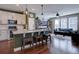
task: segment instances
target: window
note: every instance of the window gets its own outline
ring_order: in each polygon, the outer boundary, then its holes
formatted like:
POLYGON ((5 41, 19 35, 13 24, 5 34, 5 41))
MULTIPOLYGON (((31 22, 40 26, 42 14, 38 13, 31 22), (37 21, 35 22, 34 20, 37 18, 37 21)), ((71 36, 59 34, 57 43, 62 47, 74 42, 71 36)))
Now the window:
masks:
POLYGON ((67 29, 67 18, 61 18, 61 22, 60 22, 61 24, 61 28, 65 29, 66 27, 67 29))
POLYGON ((60 19, 55 19, 55 29, 59 28, 66 29, 73 29, 75 32, 78 28, 77 29, 78 21, 78 17, 76 16, 72 16, 74 17, 67 17, 69 18, 65 17, 64 17, 60 19))
POLYGON ((55 19, 55 29, 60 28, 60 19, 55 19))
POLYGON ((77 17, 69 17, 69 26, 68 24, 69 28, 72 28, 75 32, 77 29, 77 23, 78 25, 77 20, 78 22, 77 17))

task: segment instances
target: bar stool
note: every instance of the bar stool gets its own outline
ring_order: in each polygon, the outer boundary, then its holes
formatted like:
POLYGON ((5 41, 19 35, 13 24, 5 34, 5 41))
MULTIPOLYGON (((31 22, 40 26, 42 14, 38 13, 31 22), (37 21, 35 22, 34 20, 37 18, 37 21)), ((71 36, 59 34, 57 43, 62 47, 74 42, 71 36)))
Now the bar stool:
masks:
POLYGON ((43 39, 47 45, 49 34, 48 36, 49 32, 50 31, 45 31, 43 35, 43 39))
POLYGON ((44 34, 43 37, 43 43, 45 40, 46 45, 48 40, 47 41, 48 37, 48 36, 44 34))
POLYGON ((25 47, 25 45, 30 45, 31 48, 33 45, 32 43, 33 39, 31 35, 31 33, 26 33, 24 38, 23 39, 23 47, 25 47))
POLYGON ((40 33, 41 38, 40 36, 40 39, 42 43, 42 46, 44 44, 43 39, 44 32, 42 30, 40 33))
POLYGON ((38 41, 37 43, 38 38, 37 40, 38 32, 34 32, 33 37, 33 46, 35 43, 37 47, 38 41))
POLYGON ((36 37, 38 44, 39 42, 39 46, 40 45, 42 41, 42 37, 43 36, 39 35, 36 37))

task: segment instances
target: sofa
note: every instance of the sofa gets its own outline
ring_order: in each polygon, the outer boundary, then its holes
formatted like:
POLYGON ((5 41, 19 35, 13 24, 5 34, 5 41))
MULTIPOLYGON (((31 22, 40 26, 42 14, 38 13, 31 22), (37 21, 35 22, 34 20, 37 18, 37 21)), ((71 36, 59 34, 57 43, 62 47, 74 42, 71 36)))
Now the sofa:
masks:
POLYGON ((73 32, 71 37, 72 39, 73 44, 78 45, 79 45, 79 31, 75 32, 73 32))
POLYGON ((64 29, 58 28, 60 29, 55 29, 54 32, 55 35, 59 34, 65 36, 71 36, 73 31, 72 29, 64 29))
POLYGON ((79 31, 74 31, 71 29, 55 29, 54 32, 55 35, 60 35, 67 36, 71 36, 72 42, 73 44, 78 45, 79 45, 79 31))

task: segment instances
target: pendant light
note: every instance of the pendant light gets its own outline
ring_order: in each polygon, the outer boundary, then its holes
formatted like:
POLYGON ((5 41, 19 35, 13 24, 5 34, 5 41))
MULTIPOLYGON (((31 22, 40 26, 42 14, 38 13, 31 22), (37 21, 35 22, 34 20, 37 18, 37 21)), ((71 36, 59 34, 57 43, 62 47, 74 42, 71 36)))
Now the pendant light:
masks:
POLYGON ((42 20, 44 20, 44 5, 42 3, 41 8, 41 12, 42 20))
POLYGON ((42 10, 41 15, 44 15, 43 10, 43 5, 41 5, 41 12, 42 10))
POLYGON ((59 13, 57 11, 56 16, 59 16, 59 13))
POLYGON ((28 9, 26 7, 25 13, 28 14, 28 9))
POLYGON ((28 14, 27 4, 26 3, 26 8, 25 13, 28 14))

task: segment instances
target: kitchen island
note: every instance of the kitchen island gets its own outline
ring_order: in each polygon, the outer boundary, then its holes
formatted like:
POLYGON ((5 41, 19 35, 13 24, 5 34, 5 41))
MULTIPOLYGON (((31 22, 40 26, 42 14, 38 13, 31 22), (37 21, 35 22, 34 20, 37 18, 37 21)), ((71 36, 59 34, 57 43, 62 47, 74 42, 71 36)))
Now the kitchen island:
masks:
POLYGON ((40 35, 41 32, 45 33, 43 34, 48 34, 49 31, 46 29, 41 29, 37 30, 28 30, 18 31, 14 31, 13 34, 13 38, 15 42, 15 47, 14 51, 21 50, 22 42, 23 38, 27 36, 31 37, 30 38, 37 34, 38 35, 40 35))

